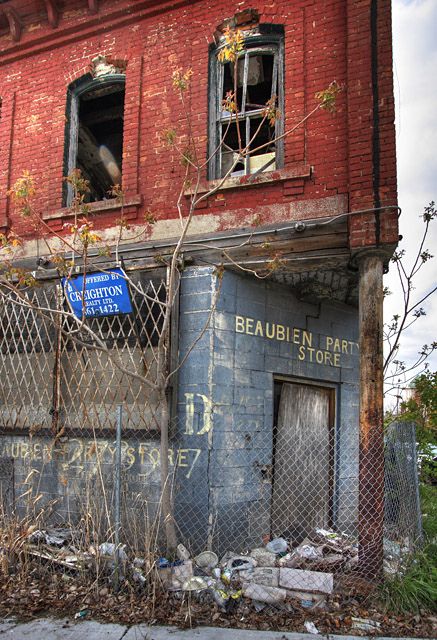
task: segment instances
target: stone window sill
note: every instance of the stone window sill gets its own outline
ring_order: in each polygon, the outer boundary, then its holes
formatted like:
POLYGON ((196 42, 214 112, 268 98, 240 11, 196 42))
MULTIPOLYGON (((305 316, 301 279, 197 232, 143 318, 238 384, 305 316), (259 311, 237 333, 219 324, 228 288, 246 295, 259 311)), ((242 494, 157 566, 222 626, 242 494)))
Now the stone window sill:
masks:
MULTIPOLYGON (((261 185, 274 184, 295 179, 309 178, 311 176, 312 168, 309 164, 303 163, 297 163, 286 169, 280 169, 261 173, 257 175, 251 174, 241 176, 229 177, 220 186, 221 180, 218 179, 202 182, 197 190, 197 194, 205 194, 212 190, 219 191, 234 189, 248 188, 261 185)), ((184 191, 184 195, 188 197, 194 194, 193 188, 189 188, 184 191)))
MULTIPOLYGON (((90 212, 95 213, 118 210, 121 210, 122 206, 121 202, 115 199, 107 200, 89 203, 90 212)), ((52 220, 57 220, 63 218, 68 218, 74 215, 69 208, 63 208, 52 213, 49 213, 44 216, 45 221, 52 220)), ((130 209, 133 207, 138 208, 142 203, 142 197, 139 193, 125 198, 123 205, 124 209, 130 209)))

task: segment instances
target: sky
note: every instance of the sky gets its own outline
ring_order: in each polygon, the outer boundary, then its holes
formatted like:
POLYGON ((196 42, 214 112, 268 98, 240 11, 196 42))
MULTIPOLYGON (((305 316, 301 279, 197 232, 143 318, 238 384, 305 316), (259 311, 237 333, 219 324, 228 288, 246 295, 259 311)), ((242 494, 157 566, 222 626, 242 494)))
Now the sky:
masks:
MULTIPOLYGON (((437 0, 392 0, 393 23, 394 71, 394 91, 396 107, 396 133, 399 206, 402 210, 400 221, 400 233, 403 237, 399 248, 404 248, 408 259, 417 249, 423 225, 420 216, 425 206, 432 200, 437 201, 437 0)), ((437 293, 424 304, 427 315, 419 320, 404 336, 401 342, 400 358, 411 362, 421 345, 437 340, 437 293)), ((415 282, 415 295, 421 295, 435 285, 437 278, 437 220, 435 220, 431 232, 425 245, 436 257, 427 264, 415 282)), ((384 282, 393 292, 386 300, 384 312, 386 321, 402 309, 401 294, 394 267, 384 282)), ((437 354, 432 359, 430 365, 433 370, 437 370, 437 354)))

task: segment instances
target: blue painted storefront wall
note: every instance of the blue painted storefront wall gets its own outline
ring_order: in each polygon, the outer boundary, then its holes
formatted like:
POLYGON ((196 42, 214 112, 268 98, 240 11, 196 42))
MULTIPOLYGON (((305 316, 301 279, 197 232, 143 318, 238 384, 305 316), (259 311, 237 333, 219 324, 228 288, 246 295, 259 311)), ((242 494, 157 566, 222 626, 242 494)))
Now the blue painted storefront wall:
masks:
POLYGON ((265 479, 265 466, 272 463, 273 392, 274 376, 292 377, 335 384, 337 396, 336 452, 336 523, 339 529, 351 531, 355 522, 358 499, 358 346, 351 347, 352 354, 342 353, 337 367, 299 359, 299 344, 236 332, 236 316, 294 327, 311 332, 314 348, 325 348, 327 336, 357 343, 358 337, 358 310, 339 303, 306 304, 298 301, 287 287, 229 272, 225 273, 220 284, 213 269, 205 268, 189 268, 182 275, 180 310, 180 357, 184 354, 205 326, 218 286, 220 288, 214 317, 179 372, 177 447, 196 450, 197 459, 188 476, 187 469, 179 469, 176 481, 176 516, 182 532, 193 541, 208 539, 213 548, 224 549, 238 541, 241 548, 260 543, 261 535, 269 531, 271 485, 265 479))

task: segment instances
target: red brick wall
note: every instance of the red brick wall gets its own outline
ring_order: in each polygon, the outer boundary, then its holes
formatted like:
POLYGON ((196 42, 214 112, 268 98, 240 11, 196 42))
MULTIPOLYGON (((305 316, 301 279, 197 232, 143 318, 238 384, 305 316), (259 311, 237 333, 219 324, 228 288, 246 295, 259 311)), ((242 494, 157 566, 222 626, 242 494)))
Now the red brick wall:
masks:
MULTIPOLYGON (((0 94, 3 103, 0 130, 0 226, 7 223, 21 234, 31 233, 9 208, 4 192, 27 169, 37 177, 40 207, 48 217, 61 208, 66 96, 68 84, 86 72, 93 57, 100 54, 127 61, 123 172, 123 182, 127 199, 140 193, 143 205, 128 208, 129 218, 140 220, 146 208, 163 220, 177 217, 175 205, 183 173, 176 156, 162 141, 162 130, 173 127, 185 135, 186 125, 178 98, 171 85, 172 69, 192 67, 194 74, 189 106, 200 157, 206 157, 207 127, 208 47, 217 25, 243 6, 227 0, 159 1, 100 0, 98 14, 91 14, 85 1, 67 1, 56 29, 49 26, 42 1, 10 0, 5 6, 13 6, 24 22, 21 41, 13 43, 0 17, 0 94)), ((259 10, 261 22, 281 24, 285 30, 285 127, 291 127, 315 106, 314 94, 335 80, 345 88, 338 98, 336 115, 320 111, 285 141, 285 169, 296 169, 298 177, 246 188, 228 189, 209 199, 197 214, 219 216, 219 228, 237 228, 248 223, 260 212, 263 225, 279 219, 331 215, 330 204, 339 195, 344 212, 396 204, 396 190, 393 93, 392 89, 390 0, 378 1, 376 45, 378 64, 378 103, 379 145, 378 194, 375 194, 374 153, 375 148, 372 70, 371 0, 268 0, 253 0, 246 6, 259 10), (299 177, 299 166, 304 163, 313 167, 311 177, 299 177), (303 200, 306 206, 293 206, 303 200)), ((374 214, 353 217, 349 227, 352 248, 374 243, 378 234, 374 214)), ((397 240, 396 212, 381 213, 379 241, 392 242, 397 240)), ((96 228, 108 227, 117 211, 97 212, 95 219, 96 228)), ((49 223, 60 230, 61 218, 49 223)))

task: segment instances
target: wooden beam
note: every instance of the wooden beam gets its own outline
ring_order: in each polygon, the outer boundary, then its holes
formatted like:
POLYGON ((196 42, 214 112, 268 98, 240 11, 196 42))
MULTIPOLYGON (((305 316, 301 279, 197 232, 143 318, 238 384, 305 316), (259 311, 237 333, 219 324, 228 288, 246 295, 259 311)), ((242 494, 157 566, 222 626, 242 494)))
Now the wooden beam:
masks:
POLYGON ((11 7, 6 7, 1 10, 0 8, 0 15, 4 14, 8 22, 10 32, 13 40, 16 42, 20 41, 21 37, 22 29, 22 24, 19 16, 17 12, 11 7))
POLYGON ((52 28, 56 28, 58 24, 59 20, 59 9, 57 5, 56 0, 44 0, 46 8, 49 23, 52 28))
POLYGON ((358 523, 359 543, 359 569, 368 579, 376 581, 382 580, 383 558, 384 490, 383 398, 383 266, 385 254, 376 252, 367 252, 358 258, 359 268, 359 335, 360 357, 360 404, 359 497, 358 523))

